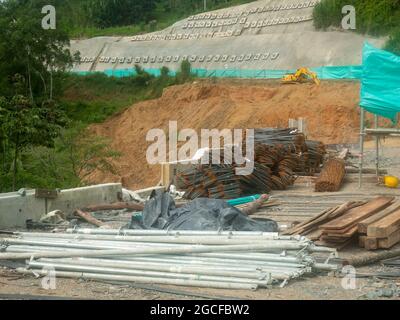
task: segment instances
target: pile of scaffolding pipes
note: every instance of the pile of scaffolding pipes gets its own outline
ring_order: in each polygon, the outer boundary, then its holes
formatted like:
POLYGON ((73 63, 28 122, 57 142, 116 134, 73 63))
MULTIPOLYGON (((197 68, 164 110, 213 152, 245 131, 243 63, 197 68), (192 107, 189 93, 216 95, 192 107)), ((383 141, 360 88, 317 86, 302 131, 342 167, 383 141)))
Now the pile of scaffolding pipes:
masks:
POLYGON ((23 274, 47 275, 50 267, 60 277, 119 282, 186 286, 227 289, 254 290, 276 284, 284 285, 290 280, 315 272, 336 270, 336 266, 328 263, 317 263, 312 254, 316 252, 332 256, 337 253, 332 249, 315 246, 312 242, 301 236, 280 236, 275 233, 249 232, 178 231, 154 230, 72 229, 68 229, 66 233, 16 233, 0 242, 0 260, 27 260, 26 267, 16 269, 23 274))

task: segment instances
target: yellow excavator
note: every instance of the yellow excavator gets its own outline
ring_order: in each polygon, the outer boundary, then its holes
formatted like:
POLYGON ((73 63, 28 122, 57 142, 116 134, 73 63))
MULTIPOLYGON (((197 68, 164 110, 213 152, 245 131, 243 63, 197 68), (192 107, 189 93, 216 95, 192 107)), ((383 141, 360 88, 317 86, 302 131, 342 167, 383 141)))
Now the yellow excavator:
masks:
POLYGON ((294 74, 290 74, 286 75, 282 78, 282 83, 285 84, 290 84, 303 83, 313 81, 316 85, 320 85, 320 81, 318 78, 317 74, 311 71, 307 68, 299 68, 294 74))

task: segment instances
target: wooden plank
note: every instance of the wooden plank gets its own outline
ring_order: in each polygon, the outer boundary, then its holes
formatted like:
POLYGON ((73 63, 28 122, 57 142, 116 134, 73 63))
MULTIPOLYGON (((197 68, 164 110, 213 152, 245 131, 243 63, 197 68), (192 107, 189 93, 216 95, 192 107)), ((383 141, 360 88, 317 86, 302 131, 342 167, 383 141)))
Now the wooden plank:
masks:
POLYGON ((344 242, 340 243, 334 243, 327 241, 321 240, 314 243, 317 245, 322 246, 335 248, 339 251, 343 249, 349 245, 350 244, 354 242, 354 237, 349 239, 344 242))
POLYGON ((366 204, 362 206, 352 209, 342 216, 328 223, 321 226, 321 228, 325 229, 334 230, 339 230, 344 229, 358 223, 359 222, 368 218, 374 214, 384 209, 389 206, 394 199, 394 197, 379 197, 372 200, 366 204))
POLYGON ((363 235, 359 237, 359 245, 361 248, 365 248, 365 243, 367 236, 365 235, 363 235))
POLYGON ((370 250, 377 250, 378 248, 378 239, 376 238, 370 237, 366 237, 364 245, 365 249, 370 250))
POLYGON ((306 232, 312 232, 322 224, 326 223, 342 215, 352 208, 358 207, 365 204, 365 201, 359 201, 357 202, 347 202, 337 207, 323 211, 322 213, 297 226, 291 230, 288 230, 287 234, 293 235, 294 234, 303 234, 306 232))
POLYGON ((379 248, 385 249, 389 249, 393 247, 395 245, 400 242, 400 230, 398 230, 388 236, 387 238, 378 240, 378 244, 379 248))
POLYGON ((358 229, 358 226, 356 225, 342 230, 334 230, 336 231, 328 230, 324 230, 323 228, 323 235, 326 235, 330 237, 334 237, 343 238, 350 237, 357 233, 358 229))
POLYGON ((373 215, 370 217, 364 220, 359 223, 358 228, 359 233, 367 234, 368 230, 368 226, 371 225, 376 222, 387 216, 391 213, 399 209, 400 209, 400 201, 395 201, 394 203, 382 211, 373 215))
POLYGON ((368 235, 368 236, 380 238, 385 238, 392 234, 399 229, 400 229, 400 210, 396 210, 382 219, 376 222, 369 226, 367 231, 368 235))

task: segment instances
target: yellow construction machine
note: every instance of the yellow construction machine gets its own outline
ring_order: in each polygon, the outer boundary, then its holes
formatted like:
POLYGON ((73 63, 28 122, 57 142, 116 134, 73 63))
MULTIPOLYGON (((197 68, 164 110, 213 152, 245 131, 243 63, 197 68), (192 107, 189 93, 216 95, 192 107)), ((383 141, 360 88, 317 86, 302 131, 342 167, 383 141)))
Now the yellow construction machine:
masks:
POLYGON ((289 74, 283 77, 282 79, 282 83, 285 84, 290 84, 303 83, 313 81, 315 84, 320 85, 320 81, 318 78, 317 74, 311 71, 307 68, 300 68, 293 74, 289 74))

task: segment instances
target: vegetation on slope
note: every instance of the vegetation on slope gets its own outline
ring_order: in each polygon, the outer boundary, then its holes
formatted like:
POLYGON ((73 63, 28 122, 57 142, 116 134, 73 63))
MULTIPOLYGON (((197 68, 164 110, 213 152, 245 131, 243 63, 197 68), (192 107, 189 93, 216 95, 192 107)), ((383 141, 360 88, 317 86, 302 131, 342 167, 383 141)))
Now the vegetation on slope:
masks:
POLYGON ((48 0, 10 0, 0 3, 0 192, 16 190, 22 187, 63 188, 75 187, 84 184, 84 177, 96 169, 112 171, 111 159, 119 155, 109 147, 109 143, 101 137, 92 137, 85 132, 89 124, 102 121, 113 114, 137 101, 158 97, 166 86, 190 80, 190 66, 182 65, 182 71, 175 77, 170 77, 168 68, 161 69, 161 78, 152 77, 137 66, 137 76, 120 79, 109 78, 102 74, 96 74, 85 77, 70 74, 63 71, 72 64, 73 58, 65 47, 69 43, 68 24, 64 19, 55 30, 44 30, 40 23, 42 17, 41 10, 48 0))
MULTIPOLYGON (((88 0, 84 1, 78 0, 49 0, 48 3, 55 3, 63 23, 67 24, 72 38, 82 38, 98 36, 118 36, 131 35, 159 30, 163 29, 184 18, 204 11, 204 0, 93 0, 88 0)), ((254 0, 206 0, 207 6, 207 10, 212 10, 241 4, 253 1, 254 0)))
POLYGON ((385 36, 389 35, 390 38, 386 45, 386 49, 400 54, 400 0, 323 0, 314 8, 314 24, 317 29, 326 29, 332 26, 337 27, 341 27, 341 22, 343 18, 342 8, 346 5, 353 5, 356 10, 356 32, 376 36, 385 36))

